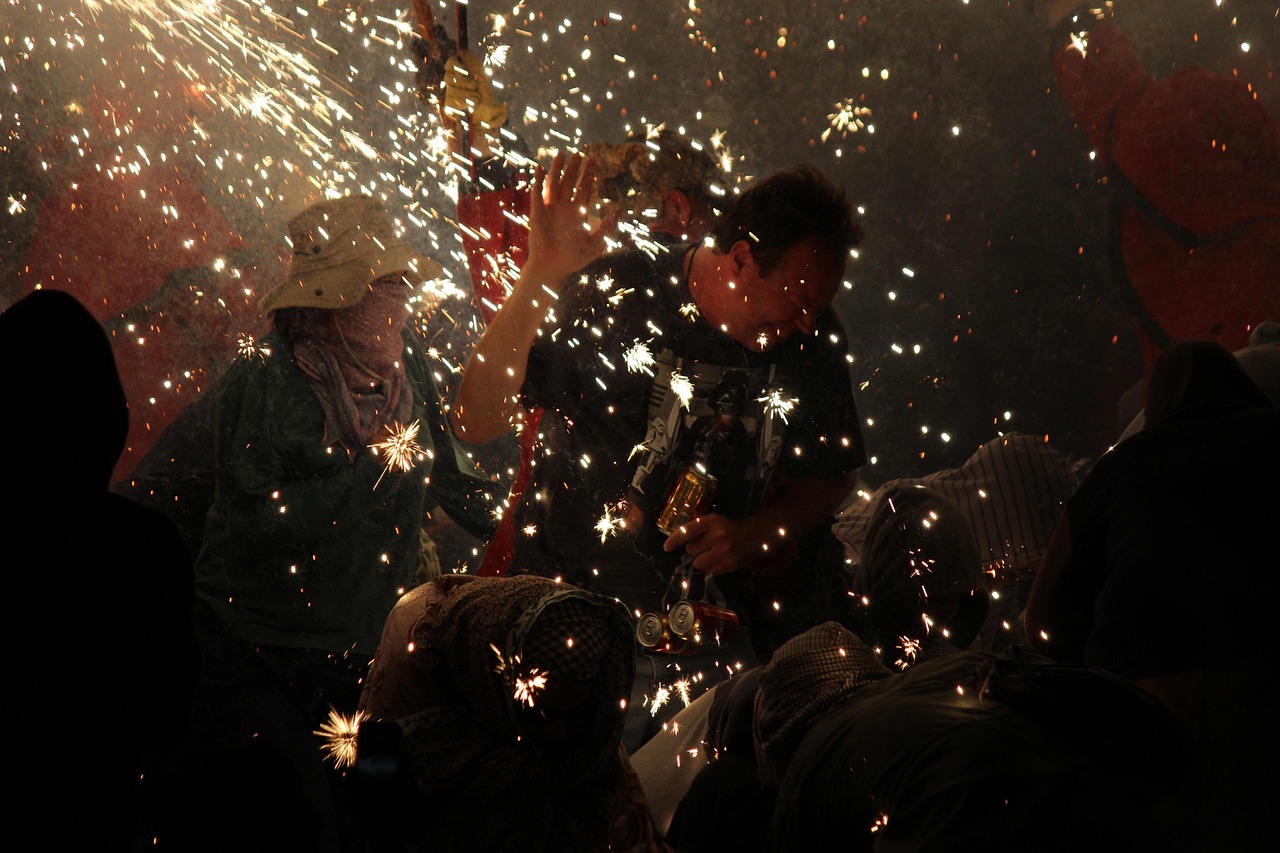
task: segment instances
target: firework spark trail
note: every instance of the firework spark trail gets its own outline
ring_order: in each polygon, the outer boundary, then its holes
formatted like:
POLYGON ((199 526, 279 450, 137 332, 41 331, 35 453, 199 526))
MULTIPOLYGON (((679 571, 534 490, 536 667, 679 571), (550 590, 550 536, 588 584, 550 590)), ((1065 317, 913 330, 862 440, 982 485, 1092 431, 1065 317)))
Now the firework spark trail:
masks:
POLYGON ((394 468, 405 473, 411 470, 425 454, 424 448, 418 443, 417 438, 420 431, 420 422, 416 420, 407 426, 396 423, 384 426, 389 435, 388 439, 369 445, 376 454, 385 454, 384 468, 374 486, 375 490, 386 474, 394 468))
POLYGON ((613 514, 615 508, 607 505, 604 508, 604 513, 595 524, 595 529, 600 535, 600 541, 603 545, 610 536, 617 534, 619 530, 623 529, 624 523, 624 519, 613 514))
POLYGON ((369 719, 369 715, 362 711, 357 711, 354 715, 348 716, 331 707, 328 718, 313 734, 323 739, 322 749, 324 754, 339 769, 353 766, 357 757, 357 744, 360 727, 363 722, 369 719))

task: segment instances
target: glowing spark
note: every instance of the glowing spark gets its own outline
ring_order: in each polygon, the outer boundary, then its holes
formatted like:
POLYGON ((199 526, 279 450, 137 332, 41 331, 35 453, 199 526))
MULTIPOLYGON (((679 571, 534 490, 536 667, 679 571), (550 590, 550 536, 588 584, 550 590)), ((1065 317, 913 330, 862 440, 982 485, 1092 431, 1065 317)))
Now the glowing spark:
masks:
POLYGON ((531 708, 535 706, 538 693, 546 686, 547 680, 546 674, 534 667, 526 677, 517 677, 514 682, 513 698, 531 708))
POLYGON ((677 371, 673 371, 670 376, 670 385, 671 391, 677 395, 680 400, 681 404, 686 410, 689 409, 694 390, 693 385, 689 378, 677 371))
POLYGON ((869 107, 859 106, 853 98, 845 98, 834 105, 835 111, 827 116, 832 125, 821 133, 821 139, 825 142, 833 130, 840 132, 842 139, 847 133, 855 132, 866 126, 863 119, 871 116, 872 112, 869 107))
POLYGON ((21 203, 23 202, 12 195, 7 196, 8 206, 8 212, 12 215, 23 213, 26 211, 26 207, 21 203))
POLYGON ((791 413, 798 402, 798 398, 784 398, 781 390, 773 389, 764 396, 757 399, 758 402, 764 403, 765 413, 771 417, 779 417, 784 424, 788 423, 787 415, 791 413))
POLYGON ((604 544, 610 535, 615 535, 618 530, 622 529, 624 522, 622 518, 613 516, 611 506, 605 505, 604 510, 604 515, 599 519, 595 525, 595 529, 600 535, 601 544, 604 544))
POLYGON ((895 665, 904 670, 914 664, 922 650, 922 644, 919 640, 905 636, 899 636, 899 647, 902 651, 902 657, 895 661, 895 665))
POLYGON ((769 334, 762 332, 756 339, 756 343, 761 350, 765 350, 770 346, 771 338, 769 334))
POLYGON ((509 54, 510 45, 506 44, 501 44, 493 47, 486 56, 485 61, 486 65, 492 67, 500 67, 505 65, 509 54))
POLYGON ((655 373, 652 368, 656 362, 646 342, 637 341, 624 352, 624 361, 629 371, 633 373, 643 372, 651 376, 655 373))
POLYGON ((335 708, 331 707, 328 720, 312 733, 325 741, 322 747, 325 756, 332 761, 336 768, 341 769, 352 766, 355 762, 357 755, 357 740, 361 723, 370 718, 365 712, 359 711, 349 717, 342 714, 335 708))
POLYGON ((602 275, 596 280, 596 288, 603 292, 607 292, 612 289, 615 283, 614 279, 607 275, 602 275))
POLYGON ((650 703, 649 710, 652 715, 656 715, 657 711, 669 701, 670 697, 670 689, 664 686, 659 686, 653 698, 650 703))
POLYGON ((263 360, 270 355, 270 348, 261 346, 253 335, 245 332, 237 333, 237 353, 239 357, 247 359, 255 356, 263 360))
POLYGON ((700 313, 697 305, 692 302, 681 304, 679 310, 680 314, 691 319, 696 318, 700 313))
POLYGON ((683 703, 687 708, 691 703, 690 693, 691 683, 689 678, 681 678, 675 682, 672 686, 683 703))
POLYGON ((420 430, 420 422, 415 420, 411 425, 403 426, 395 422, 385 427, 390 438, 369 446, 377 453, 386 453, 386 458, 383 471, 375 484, 375 490, 384 476, 394 467, 403 472, 409 472, 424 454, 422 446, 417 442, 416 438, 420 430))

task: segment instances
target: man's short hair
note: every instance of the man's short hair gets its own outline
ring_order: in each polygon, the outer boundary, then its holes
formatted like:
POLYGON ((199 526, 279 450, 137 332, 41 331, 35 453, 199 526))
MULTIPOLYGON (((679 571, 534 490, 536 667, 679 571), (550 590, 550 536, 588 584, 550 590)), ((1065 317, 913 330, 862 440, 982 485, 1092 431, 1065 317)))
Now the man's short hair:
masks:
POLYGON ((809 236, 816 236, 833 255, 843 255, 862 240, 863 231, 843 188, 834 183, 816 167, 806 164, 784 169, 759 180, 734 199, 711 232, 718 250, 725 253, 740 240, 748 241, 752 254, 762 273, 767 273, 780 261, 787 249, 809 236))

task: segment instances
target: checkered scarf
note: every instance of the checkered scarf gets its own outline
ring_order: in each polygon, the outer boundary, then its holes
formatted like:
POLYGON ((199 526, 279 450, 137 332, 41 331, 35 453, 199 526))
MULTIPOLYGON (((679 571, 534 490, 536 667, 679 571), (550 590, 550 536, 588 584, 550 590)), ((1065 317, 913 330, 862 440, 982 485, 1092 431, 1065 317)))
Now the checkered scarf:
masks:
POLYGON ((768 784, 777 785, 808 730, 828 709, 860 688, 890 674, 867 644, 837 622, 825 622, 797 636, 780 646, 762 673, 754 707, 753 734, 761 778, 768 784))

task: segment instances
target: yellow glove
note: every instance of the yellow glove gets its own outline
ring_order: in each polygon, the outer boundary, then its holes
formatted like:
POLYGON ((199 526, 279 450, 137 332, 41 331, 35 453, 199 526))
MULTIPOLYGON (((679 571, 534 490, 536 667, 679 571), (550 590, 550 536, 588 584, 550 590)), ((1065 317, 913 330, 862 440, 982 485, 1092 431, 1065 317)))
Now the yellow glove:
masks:
POLYGON ((462 51, 447 61, 445 71, 445 93, 442 110, 445 118, 457 120, 468 116, 479 123, 487 130, 496 130, 506 121, 507 105, 495 101, 491 83, 480 58, 467 51, 462 51))

